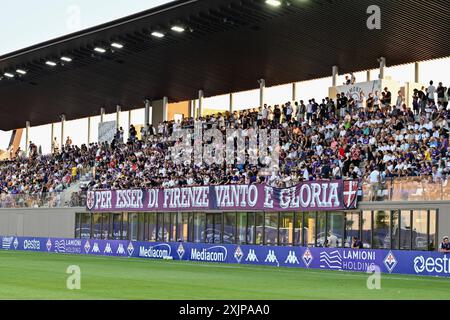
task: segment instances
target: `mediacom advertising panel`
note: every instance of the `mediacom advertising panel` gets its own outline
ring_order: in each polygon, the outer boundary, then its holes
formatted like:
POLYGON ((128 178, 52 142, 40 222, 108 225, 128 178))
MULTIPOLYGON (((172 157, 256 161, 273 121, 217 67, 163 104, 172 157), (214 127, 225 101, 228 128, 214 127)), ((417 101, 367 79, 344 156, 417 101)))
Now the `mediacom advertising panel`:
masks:
POLYGON ((366 272, 376 266, 384 273, 431 276, 441 276, 450 277, 450 254, 444 254, 436 252, 417 251, 379 250, 339 248, 312 248, 298 247, 203 244, 178 242, 174 243, 144 242, 109 240, 79 239, 44 238, 4 236, 0 236, 1 250, 15 250, 45 252, 57 254, 77 254, 157 259, 179 260, 218 263, 261 265, 279 267, 293 267, 341 271, 366 272))

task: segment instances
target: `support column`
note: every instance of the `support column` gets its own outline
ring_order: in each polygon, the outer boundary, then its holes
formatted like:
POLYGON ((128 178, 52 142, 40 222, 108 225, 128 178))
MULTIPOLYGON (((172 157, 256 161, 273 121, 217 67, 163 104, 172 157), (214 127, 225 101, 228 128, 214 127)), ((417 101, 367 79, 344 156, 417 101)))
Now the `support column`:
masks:
POLYGON ((264 79, 260 79, 259 81, 260 87, 260 107, 262 108, 264 107, 264 103, 265 99, 264 100, 265 87, 266 83, 265 85, 265 81, 264 79))
POLYGON ((88 144, 88 147, 91 142, 91 117, 88 117, 87 120, 88 121, 88 125, 86 126, 88 126, 87 139, 87 146, 88 144))
POLYGON ((145 100, 145 105, 144 122, 145 122, 144 125, 146 129, 148 131, 147 124, 150 124, 150 102, 149 100, 145 100))
POLYGON ((63 113, 63 115, 61 115, 61 150, 62 150, 64 145, 65 145, 64 135, 65 135, 64 127, 65 125, 66 117, 63 113))
POLYGON ((415 62, 414 80, 415 83, 419 83, 420 81, 420 62, 415 62))
POLYGON ((119 129, 120 127, 120 116, 121 108, 118 104, 116 107, 116 129, 119 129))
POLYGON ((294 103, 297 99, 296 92, 296 83, 294 83, 296 82, 292 83, 292 100, 294 103))
POLYGON ((367 82, 371 81, 371 72, 372 71, 368 70, 366 72, 366 80, 367 82))
POLYGON ((198 95, 199 97, 198 102, 199 100, 198 107, 198 115, 196 116, 201 117, 202 115, 202 108, 203 104, 204 94, 203 90, 199 90, 199 95, 198 95))
POLYGON ((195 100, 190 100, 190 117, 195 119, 196 105, 195 100))
POLYGON ((188 118, 192 117, 192 110, 193 106, 192 105, 192 100, 189 100, 188 103, 188 112, 187 116, 188 118))
POLYGON ((53 149, 54 133, 54 123, 51 123, 51 143, 50 145, 51 149, 51 153, 53 153, 54 149, 53 149))
POLYGON ((103 123, 104 122, 105 108, 101 108, 100 111, 100 123, 103 123))
POLYGON ((129 129, 132 123, 132 112, 130 109, 128 112, 128 128, 127 128, 123 131, 128 132, 129 129))
POLYGON ((383 80, 385 76, 386 60, 386 58, 384 57, 380 57, 382 58, 379 58, 380 65, 380 69, 379 78, 381 80, 383 80))
POLYGON ((25 132, 25 152, 26 156, 29 156, 29 138, 30 122, 28 121, 26 121, 25 132))
POLYGON ((168 97, 164 97, 163 100, 163 121, 168 121, 168 97))
POLYGON ((338 66, 333 66, 332 69, 332 86, 335 87, 337 86, 337 82, 338 74, 339 71, 338 66))
POLYGON ((233 113, 233 106, 234 108, 233 103, 234 103, 233 98, 233 93, 230 93, 229 96, 229 112, 232 113, 233 113))

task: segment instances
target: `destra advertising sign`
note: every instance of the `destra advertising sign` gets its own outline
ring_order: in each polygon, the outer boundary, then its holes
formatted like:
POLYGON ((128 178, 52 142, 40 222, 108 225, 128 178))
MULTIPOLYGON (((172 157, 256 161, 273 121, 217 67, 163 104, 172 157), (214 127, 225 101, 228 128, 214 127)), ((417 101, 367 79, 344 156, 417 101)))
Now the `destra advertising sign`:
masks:
POLYGON ((221 263, 249 265, 261 265, 278 267, 308 268, 341 271, 364 272, 371 270, 376 266, 384 273, 415 275, 426 276, 450 276, 450 254, 444 254, 437 252, 388 250, 372 250, 368 249, 356 250, 348 248, 316 248, 271 246, 233 245, 222 245, 176 242, 170 243, 123 241, 113 240, 75 239, 20 237, 12 237, 0 236, 3 250, 28 250, 44 252, 55 254, 76 254, 159 259, 181 260, 214 263, 221 263))

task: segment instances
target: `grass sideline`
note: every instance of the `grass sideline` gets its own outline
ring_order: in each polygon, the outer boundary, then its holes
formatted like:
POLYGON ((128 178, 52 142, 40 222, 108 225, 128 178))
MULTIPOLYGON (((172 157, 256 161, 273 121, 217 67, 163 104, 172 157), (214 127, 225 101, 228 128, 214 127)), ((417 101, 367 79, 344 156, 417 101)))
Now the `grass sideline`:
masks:
POLYGON ((0 299, 38 299, 42 300, 81 299, 112 299, 217 300, 286 300, 383 299, 450 299, 450 279, 444 278, 395 275, 381 275, 381 290, 369 290, 366 285, 368 274, 308 269, 207 263, 179 261, 75 255, 14 251, 0 251, 0 299), (69 275, 65 272, 70 265, 78 265, 81 269, 81 290, 68 290, 65 285, 69 275))

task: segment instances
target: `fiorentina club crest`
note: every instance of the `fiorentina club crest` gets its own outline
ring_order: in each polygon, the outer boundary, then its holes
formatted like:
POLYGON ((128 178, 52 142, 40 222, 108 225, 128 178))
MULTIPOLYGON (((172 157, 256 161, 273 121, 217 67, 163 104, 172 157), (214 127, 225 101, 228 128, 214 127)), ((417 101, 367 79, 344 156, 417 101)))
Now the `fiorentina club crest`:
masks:
POLYGON ((352 180, 348 180, 350 181, 344 181, 344 189, 343 196, 344 206, 349 209, 354 208, 356 208, 357 204, 357 196, 359 184, 358 181, 352 180))
POLYGON ((133 256, 132 255, 134 251, 134 247, 131 242, 130 242, 127 248, 127 253, 128 251, 129 256, 133 256))
POLYGON ((182 258, 185 252, 185 250, 182 244, 180 242, 180 244, 177 250, 177 253, 179 257, 179 260, 182 260, 182 258))
POLYGON ((306 267, 308 268, 311 263, 313 259, 313 257, 309 249, 310 248, 307 248, 302 257, 302 259, 306 267))
POLYGON ((88 191, 87 196, 86 203, 88 210, 92 210, 94 208, 95 202, 95 192, 92 191, 88 191))
POLYGON ((243 256, 243 254, 242 249, 238 246, 235 251, 234 256, 237 262, 240 263, 243 256))
POLYGON ((391 273, 397 264, 398 262, 392 252, 393 251, 389 251, 388 255, 385 257, 384 262, 385 265, 389 272, 390 273, 391 273))

